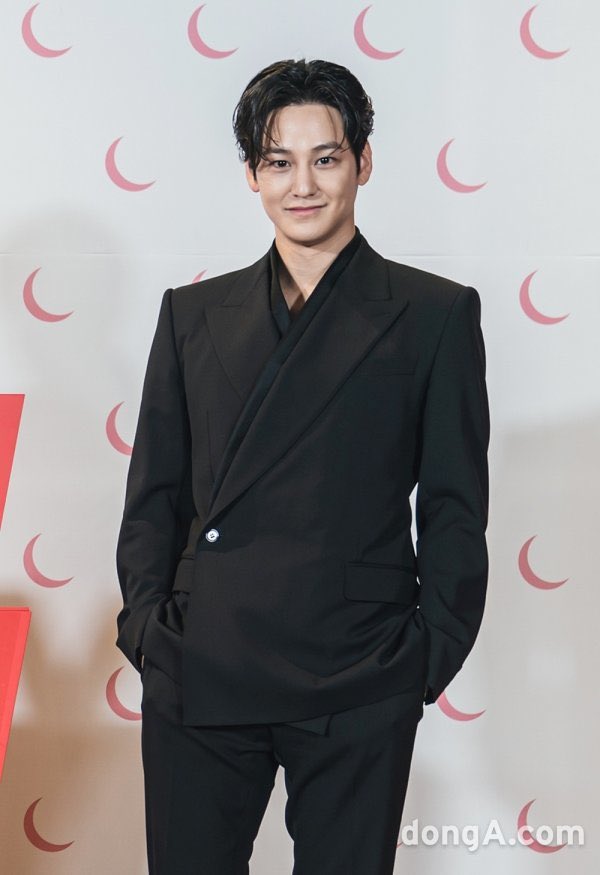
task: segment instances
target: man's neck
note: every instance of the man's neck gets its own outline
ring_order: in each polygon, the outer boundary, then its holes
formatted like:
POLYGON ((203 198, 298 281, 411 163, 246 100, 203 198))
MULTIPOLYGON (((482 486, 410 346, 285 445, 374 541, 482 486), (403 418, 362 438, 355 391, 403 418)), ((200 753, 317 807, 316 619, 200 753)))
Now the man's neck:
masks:
POLYGON ((323 245, 303 246, 292 242, 285 238, 279 238, 276 234, 276 244, 280 259, 279 281, 286 301, 291 310, 306 300, 341 250, 348 244, 355 234, 355 227, 353 223, 351 230, 343 229, 323 245))

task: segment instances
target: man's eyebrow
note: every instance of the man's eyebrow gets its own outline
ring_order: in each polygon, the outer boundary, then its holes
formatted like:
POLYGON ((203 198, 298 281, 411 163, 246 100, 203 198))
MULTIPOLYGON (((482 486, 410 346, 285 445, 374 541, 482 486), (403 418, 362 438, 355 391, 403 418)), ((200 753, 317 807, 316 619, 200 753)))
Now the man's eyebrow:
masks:
MULTIPOLYGON (((320 144, 312 148, 311 151, 315 152, 327 149, 338 148, 341 144, 336 141, 331 141, 326 143, 320 144)), ((264 154, 290 154, 291 150, 279 147, 266 149, 264 154)))

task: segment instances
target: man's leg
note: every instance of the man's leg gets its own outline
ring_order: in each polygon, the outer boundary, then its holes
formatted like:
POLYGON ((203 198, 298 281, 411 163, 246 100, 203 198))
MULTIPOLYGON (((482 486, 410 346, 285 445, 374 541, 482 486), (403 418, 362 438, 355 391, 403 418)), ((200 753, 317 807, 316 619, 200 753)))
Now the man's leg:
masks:
POLYGON ((382 701, 333 714, 327 735, 318 735, 285 725, 273 724, 274 751, 285 771, 285 781, 288 794, 285 815, 287 829, 294 841, 294 875, 392 875, 403 807, 405 798, 416 731, 423 712, 422 691, 390 697, 382 701))
POLYGON ((247 875, 254 842, 271 794, 278 765, 272 751, 272 741, 268 726, 185 727, 181 721, 181 687, 146 657, 143 668, 142 729, 142 750, 145 786, 147 849, 150 875, 247 875))

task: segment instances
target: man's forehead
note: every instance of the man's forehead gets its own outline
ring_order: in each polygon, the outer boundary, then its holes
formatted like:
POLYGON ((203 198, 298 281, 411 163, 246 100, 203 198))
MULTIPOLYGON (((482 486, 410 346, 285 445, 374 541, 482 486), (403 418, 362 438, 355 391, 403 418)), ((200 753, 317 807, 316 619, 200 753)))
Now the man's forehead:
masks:
POLYGON ((324 104, 289 104, 272 111, 268 116, 264 131, 263 144, 265 148, 269 147, 267 135, 270 130, 271 142, 281 140, 281 133, 280 129, 281 113, 289 109, 302 109, 306 108, 321 115, 325 112, 328 117, 327 131, 322 131, 318 142, 312 150, 316 152, 317 148, 331 148, 332 143, 334 147, 343 141, 344 135, 344 127, 341 114, 337 108, 324 104))
MULTIPOLYGON (((344 135, 344 128, 340 115, 338 119, 330 112, 331 123, 326 130, 316 135, 316 142, 310 146, 309 151, 315 153, 347 146, 346 139, 344 135)), ((264 153, 288 154, 294 151, 288 143, 282 142, 282 136, 278 122, 278 115, 281 110, 276 110, 269 116, 263 138, 263 149, 264 153), (272 118, 270 138, 266 136, 272 118)), ((327 111, 337 112, 335 108, 321 104, 317 106, 324 106, 327 111)), ((305 106, 308 104, 290 104, 290 106, 305 106)), ((288 107, 280 107, 285 110, 288 107)))

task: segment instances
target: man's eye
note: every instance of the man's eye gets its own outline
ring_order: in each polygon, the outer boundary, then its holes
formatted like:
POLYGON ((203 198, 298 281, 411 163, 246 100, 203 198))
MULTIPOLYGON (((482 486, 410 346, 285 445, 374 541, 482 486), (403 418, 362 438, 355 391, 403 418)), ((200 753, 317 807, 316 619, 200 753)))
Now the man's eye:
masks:
MULTIPOLYGON (((276 159, 270 162, 269 161, 269 166, 273 166, 278 167, 290 163, 285 159, 276 159)), ((325 160, 331 163, 335 162, 337 159, 332 156, 322 156, 316 160, 320 161, 325 160)), ((327 164, 320 166, 329 166, 327 164)))

